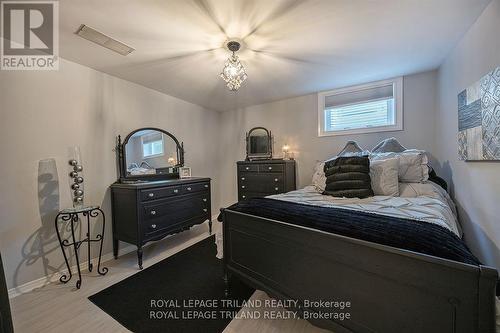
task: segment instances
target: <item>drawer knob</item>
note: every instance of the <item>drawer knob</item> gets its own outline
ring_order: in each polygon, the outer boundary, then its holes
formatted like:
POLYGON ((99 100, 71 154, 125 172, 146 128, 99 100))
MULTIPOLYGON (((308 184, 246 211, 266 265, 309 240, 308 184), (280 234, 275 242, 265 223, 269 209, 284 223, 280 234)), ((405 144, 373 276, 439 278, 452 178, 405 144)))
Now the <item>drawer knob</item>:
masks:
POLYGON ((207 202, 207 199, 205 198, 201 199, 204 201, 202 202, 207 202))
POLYGON ((278 178, 275 178, 274 181, 277 182, 278 182, 278 178))
POLYGON ((204 212, 207 212, 207 209, 203 209, 204 212))
POLYGON ((269 170, 273 170, 272 169, 271 165, 270 167, 268 167, 269 170))
POLYGON ((152 224, 151 226, 154 230, 157 226, 156 224, 152 224))
POLYGON ((174 189, 173 191, 174 193, 178 193, 178 189, 174 189))
POLYGON ((205 184, 204 187, 207 188, 209 187, 208 184, 205 184))
POLYGON ((247 170, 249 170, 249 167, 244 168, 247 170))
POLYGON ((153 210, 149 213, 152 215, 156 215, 156 211, 154 210, 153 210))
POLYGON ((242 198, 245 199, 247 197, 244 195, 242 195, 242 198))
POLYGON ((280 189, 277 187, 275 187, 275 190, 278 191, 280 189))
POLYGON ((192 191, 190 190, 193 188, 189 187, 187 189, 188 191, 192 191))
POLYGON ((240 187, 243 189, 246 187, 243 185, 240 187))
POLYGON ((245 177, 242 177, 241 180, 244 181, 245 179, 245 177))
POLYGON ((150 197, 154 197, 154 193, 149 193, 148 196, 150 197))

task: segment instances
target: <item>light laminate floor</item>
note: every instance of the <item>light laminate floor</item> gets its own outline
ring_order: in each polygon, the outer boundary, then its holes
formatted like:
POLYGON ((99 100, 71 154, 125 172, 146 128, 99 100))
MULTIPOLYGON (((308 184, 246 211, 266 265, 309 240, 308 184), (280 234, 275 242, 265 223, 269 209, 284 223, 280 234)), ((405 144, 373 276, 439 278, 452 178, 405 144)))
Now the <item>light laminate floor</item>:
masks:
MULTIPOLYGON (((297 318, 285 318, 288 312, 285 308, 265 306, 259 307, 245 307, 241 308, 237 315, 223 331, 225 333, 249 333, 253 332, 266 333, 291 332, 314 333, 329 333, 330 331, 324 330, 317 327, 305 320, 297 318), (252 317, 258 317, 258 319, 246 318, 241 318, 243 313, 248 313, 244 316, 252 317)), ((266 300, 271 300, 265 292, 258 290, 250 297, 249 302, 257 300, 261 301, 264 305, 266 300)))
MULTIPOLYGON (((86 298, 138 272, 136 254, 132 252, 122 256, 117 260, 107 261, 104 266, 109 268, 108 274, 104 276, 99 276, 95 273, 84 273, 81 290, 75 288, 75 277, 67 284, 54 283, 21 295, 11 300, 15 333, 50 332, 50 333, 67 332, 75 333, 82 332, 130 332, 86 298)), ((172 236, 162 241, 154 243, 144 248, 144 269, 172 255, 209 236, 206 223, 195 227, 188 231, 172 236)), ((258 320, 236 319, 231 322, 224 332, 229 333, 258 332, 305 332, 309 333, 318 332, 326 332, 313 326, 306 321, 298 319, 277 320, 265 319, 258 320)), ((258 290, 251 299, 264 299, 269 296, 258 290)), ((219 227, 219 223, 214 223, 214 233, 219 227)))
MULTIPOLYGON (((82 276, 82 286, 80 290, 75 289, 75 276, 66 284, 54 283, 16 297, 10 301, 13 315, 14 328, 16 333, 39 333, 48 332, 52 333, 67 332, 75 333, 80 332, 130 332, 86 298, 138 272, 137 259, 135 251, 105 263, 104 266, 110 268, 106 276, 98 276, 96 272, 91 273, 85 272, 82 276)), ((172 255, 209 236, 207 224, 205 223, 179 234, 173 235, 162 241, 153 243, 144 248, 144 269, 172 255)), ((218 227, 218 223, 214 223, 214 227, 218 227)))

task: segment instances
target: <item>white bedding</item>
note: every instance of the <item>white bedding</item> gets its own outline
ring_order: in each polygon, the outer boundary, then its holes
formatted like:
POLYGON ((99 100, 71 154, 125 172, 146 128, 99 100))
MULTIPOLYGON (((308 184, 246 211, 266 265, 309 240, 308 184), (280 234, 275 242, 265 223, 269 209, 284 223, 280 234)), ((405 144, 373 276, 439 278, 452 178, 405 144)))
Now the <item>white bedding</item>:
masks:
POLYGON ((128 173, 129 171, 131 175, 141 175, 156 174, 156 169, 152 169, 139 167, 136 167, 128 169, 128 173))
POLYGON ((268 198, 294 202, 311 205, 327 207, 336 207, 363 211, 381 215, 393 216, 422 221, 439 225, 451 231, 461 238, 461 231, 457 220, 455 207, 448 195, 440 186, 428 181, 426 188, 425 195, 410 197, 402 197, 376 196, 363 199, 355 198, 339 198, 321 194, 316 190, 314 186, 308 186, 302 189, 282 194, 268 196, 268 198))

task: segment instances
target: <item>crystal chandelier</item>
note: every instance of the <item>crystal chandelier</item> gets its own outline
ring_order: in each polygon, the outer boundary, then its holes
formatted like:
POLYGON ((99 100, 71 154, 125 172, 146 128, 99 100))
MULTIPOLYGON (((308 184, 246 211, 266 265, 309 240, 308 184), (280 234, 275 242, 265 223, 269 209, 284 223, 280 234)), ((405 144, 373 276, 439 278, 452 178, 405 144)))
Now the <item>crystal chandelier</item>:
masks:
POLYGON ((228 58, 222 71, 220 74, 220 76, 226 83, 227 88, 232 91, 237 91, 240 87, 242 82, 247 79, 247 75, 243 66, 239 60, 235 53, 240 49, 240 43, 233 41, 229 41, 227 44, 227 48, 232 51, 232 55, 228 58))

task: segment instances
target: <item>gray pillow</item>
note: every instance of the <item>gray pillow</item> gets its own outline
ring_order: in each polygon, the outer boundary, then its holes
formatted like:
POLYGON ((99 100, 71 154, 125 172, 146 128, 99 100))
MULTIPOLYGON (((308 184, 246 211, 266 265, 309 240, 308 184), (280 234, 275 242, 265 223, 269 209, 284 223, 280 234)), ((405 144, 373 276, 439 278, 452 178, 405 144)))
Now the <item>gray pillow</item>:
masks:
POLYGON ((348 141, 345 146, 340 153, 337 154, 338 158, 339 157, 362 156, 369 155, 369 151, 365 151, 354 141, 348 141))
POLYGON ((398 153, 402 152, 406 150, 406 148, 400 144, 396 138, 392 137, 382 141, 378 144, 372 149, 372 153, 382 153, 393 152, 398 153))

